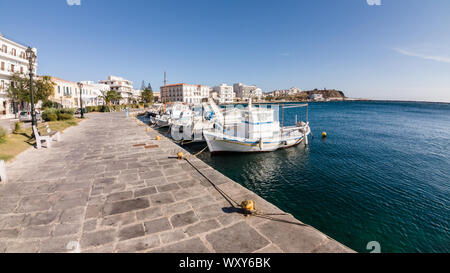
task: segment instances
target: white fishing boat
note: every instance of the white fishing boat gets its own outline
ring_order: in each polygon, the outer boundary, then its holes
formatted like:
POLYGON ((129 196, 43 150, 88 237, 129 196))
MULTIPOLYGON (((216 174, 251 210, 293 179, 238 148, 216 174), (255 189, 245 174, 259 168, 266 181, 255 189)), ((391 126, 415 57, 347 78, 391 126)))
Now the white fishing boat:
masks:
MULTIPOLYGON (((224 116, 224 125, 217 123, 215 125, 215 130, 207 131, 203 134, 211 153, 222 152, 265 152, 274 151, 278 149, 292 147, 304 141, 307 145, 308 136, 311 132, 308 122, 295 122, 295 125, 286 127, 278 121, 278 113, 273 109, 253 107, 250 100, 249 105, 246 109, 240 111, 240 116, 238 119, 235 110, 234 115, 232 120, 228 120, 226 113, 224 116)), ((297 105, 281 106, 282 112, 286 108, 303 107, 307 107, 307 104, 297 105)))
POLYGON ((186 117, 192 115, 192 112, 187 105, 180 103, 174 103, 173 105, 169 106, 166 110, 163 115, 158 115, 154 118, 154 122, 159 128, 171 126, 172 122, 181 118, 186 117))
POLYGON ((173 139, 178 141, 199 142, 204 142, 203 132, 214 129, 214 123, 212 120, 214 116, 214 113, 208 103, 202 103, 193 107, 192 111, 192 115, 186 116, 177 120, 172 122, 171 129, 171 135, 173 139))

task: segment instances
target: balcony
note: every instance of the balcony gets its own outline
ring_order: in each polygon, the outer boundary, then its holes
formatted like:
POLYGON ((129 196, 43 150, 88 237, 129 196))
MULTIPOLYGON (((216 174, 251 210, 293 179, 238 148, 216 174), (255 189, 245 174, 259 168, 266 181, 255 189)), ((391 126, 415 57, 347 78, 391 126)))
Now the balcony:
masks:
POLYGON ((0 59, 9 59, 18 62, 22 63, 24 65, 28 64, 28 60, 19 56, 19 55, 14 56, 11 52, 7 53, 3 52, 0 48, 0 59))

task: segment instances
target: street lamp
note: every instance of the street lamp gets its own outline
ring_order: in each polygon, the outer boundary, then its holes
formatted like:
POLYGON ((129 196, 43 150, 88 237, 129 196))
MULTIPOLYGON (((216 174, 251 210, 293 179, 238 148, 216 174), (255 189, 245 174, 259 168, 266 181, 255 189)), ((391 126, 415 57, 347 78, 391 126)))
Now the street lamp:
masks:
POLYGON ((36 55, 31 47, 28 47, 26 50, 26 56, 29 62, 29 67, 30 85, 31 105, 32 127, 37 125, 35 112, 34 107, 34 103, 33 84, 33 75, 34 65, 36 61, 36 55))
POLYGON ((83 108, 82 97, 82 93, 83 83, 79 82, 78 81, 78 85, 80 90, 80 105, 81 115, 81 119, 85 118, 84 117, 83 108))

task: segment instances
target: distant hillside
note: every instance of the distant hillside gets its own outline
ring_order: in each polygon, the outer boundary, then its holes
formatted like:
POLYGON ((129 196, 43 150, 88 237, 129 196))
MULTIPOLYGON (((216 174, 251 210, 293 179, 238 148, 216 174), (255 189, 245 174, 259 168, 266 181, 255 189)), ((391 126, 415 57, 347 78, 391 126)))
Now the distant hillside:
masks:
POLYGON ((342 100, 346 99, 346 98, 345 94, 341 91, 333 89, 330 90, 326 89, 319 90, 317 89, 313 89, 315 90, 303 91, 294 95, 285 95, 274 97, 274 96, 270 94, 264 98, 268 101, 274 101, 272 100, 278 101, 282 100, 287 101, 309 101, 312 94, 322 94, 322 95, 325 100, 342 100))
POLYGON ((329 90, 326 89, 322 90, 315 89, 313 90, 308 91, 304 91, 301 93, 305 93, 306 97, 308 97, 312 94, 322 94, 322 95, 325 99, 330 98, 342 98, 342 99, 346 98, 345 94, 341 91, 333 89, 329 90))

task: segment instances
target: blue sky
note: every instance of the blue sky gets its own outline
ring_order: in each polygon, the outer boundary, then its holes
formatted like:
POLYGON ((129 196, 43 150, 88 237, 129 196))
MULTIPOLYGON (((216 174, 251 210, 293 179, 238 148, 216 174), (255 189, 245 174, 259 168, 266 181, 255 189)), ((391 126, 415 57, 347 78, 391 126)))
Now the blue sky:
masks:
POLYGON ((81 0, 81 6, 69 6, 65 0, 0 0, 0 32, 9 38, 38 48, 39 64, 38 73, 60 77, 72 81, 105 79, 109 74, 121 76, 133 81, 137 89, 143 80, 150 82, 155 90, 163 83, 163 72, 167 70, 169 83, 182 82, 212 85, 239 82, 259 85, 265 92, 295 86, 303 90, 317 88, 334 88, 342 90, 350 97, 440 101, 450 101, 450 0, 381 0, 381 5, 368 5, 367 0, 281 0, 277 1, 253 0, 81 0))

